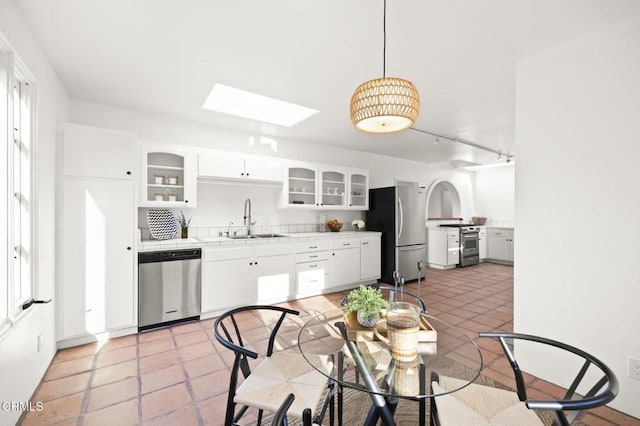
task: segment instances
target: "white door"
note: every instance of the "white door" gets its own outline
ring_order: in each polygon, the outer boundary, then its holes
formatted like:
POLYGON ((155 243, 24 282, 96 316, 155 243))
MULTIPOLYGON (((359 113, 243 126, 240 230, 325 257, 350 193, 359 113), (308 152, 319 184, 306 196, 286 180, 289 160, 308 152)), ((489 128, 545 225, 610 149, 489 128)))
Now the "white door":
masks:
POLYGON ((253 278, 253 271, 250 258, 222 260, 205 262, 203 266, 205 268, 204 272, 201 292, 203 312, 212 311, 224 308, 233 307, 255 303, 256 297, 256 290, 253 278))
POLYGON ((254 274, 255 286, 257 289, 256 303, 267 303, 273 300, 281 300, 285 299, 294 292, 293 286, 295 274, 295 258, 293 253, 280 255, 259 257, 254 258, 252 268, 254 274))
POLYGON ((206 177, 237 179, 244 178, 244 158, 239 155, 215 152, 217 153, 198 154, 198 176, 206 177))
POLYGON ((136 136, 133 134, 85 126, 67 124, 63 126, 63 174, 69 176, 102 177, 108 178, 132 179, 136 168, 136 136))
POLYGON ((350 247, 346 248, 333 250, 329 259, 329 287, 335 287, 352 283, 360 282, 360 248, 357 242, 355 240, 350 247))
POLYGON ((278 158, 269 158, 271 157, 257 158, 251 157, 244 160, 244 164, 245 178, 259 181, 282 182, 283 168, 282 160, 278 158))
POLYGON ((381 276, 381 238, 368 238, 361 241, 360 266, 360 280, 376 279, 381 276))
POLYGON ((84 335, 106 330, 135 325, 134 308, 135 295, 133 242, 134 206, 134 189, 132 181, 110 180, 97 180, 65 178, 62 205, 60 293, 62 297, 60 309, 62 338, 84 335))

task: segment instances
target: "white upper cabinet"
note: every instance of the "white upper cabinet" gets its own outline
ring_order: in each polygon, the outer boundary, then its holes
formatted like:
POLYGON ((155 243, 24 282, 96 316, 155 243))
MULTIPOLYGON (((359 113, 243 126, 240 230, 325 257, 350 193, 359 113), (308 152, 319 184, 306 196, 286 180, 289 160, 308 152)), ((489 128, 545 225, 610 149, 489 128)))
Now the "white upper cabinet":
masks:
POLYGON ((314 165, 304 164, 293 164, 286 167, 285 179, 283 189, 283 207, 300 208, 314 208, 319 207, 318 184, 318 170, 314 165))
POLYGON ((283 193, 281 207, 286 208, 295 208, 345 210, 349 209, 368 210, 368 172, 333 166, 317 165, 310 163, 290 163, 285 168, 285 177, 283 185, 283 193))
POLYGON ((73 124, 64 124, 62 128, 61 143, 62 168, 64 176, 76 176, 125 179, 132 179, 136 171, 136 134, 73 124))
POLYGON ((346 169, 332 168, 319 168, 319 175, 321 176, 320 187, 320 207, 328 209, 345 209, 347 206, 348 180, 347 182, 348 172, 346 169))
POLYGON ((368 210, 368 199, 369 179, 368 172, 363 170, 359 171, 352 170, 349 173, 348 205, 349 209, 360 210, 368 210))
POLYGON ((198 177, 215 179, 239 181, 271 182, 278 183, 282 183, 282 160, 274 157, 267 157, 249 156, 241 154, 221 151, 212 151, 198 154, 198 177))
POLYGON ((186 150, 176 149, 164 145, 148 144, 142 144, 140 149, 141 169, 140 207, 196 207, 197 203, 196 196, 196 155, 186 150))

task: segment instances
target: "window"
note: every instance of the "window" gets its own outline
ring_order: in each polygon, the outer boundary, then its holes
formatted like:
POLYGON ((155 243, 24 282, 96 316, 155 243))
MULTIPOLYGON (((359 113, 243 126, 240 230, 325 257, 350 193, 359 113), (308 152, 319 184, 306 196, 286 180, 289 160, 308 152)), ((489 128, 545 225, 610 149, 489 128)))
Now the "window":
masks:
POLYGON ((0 271, 5 278, 0 283, 0 330, 11 324, 22 311, 22 304, 32 297, 34 284, 33 275, 33 157, 33 139, 34 120, 32 100, 32 88, 24 71, 15 62, 13 55, 4 49, 0 41, 0 119, 0 129, 3 148, 0 157, 3 184, 0 190, 0 197, 6 201, 6 206, 0 214, 0 218, 5 236, 0 253, 5 260, 0 267, 0 271))

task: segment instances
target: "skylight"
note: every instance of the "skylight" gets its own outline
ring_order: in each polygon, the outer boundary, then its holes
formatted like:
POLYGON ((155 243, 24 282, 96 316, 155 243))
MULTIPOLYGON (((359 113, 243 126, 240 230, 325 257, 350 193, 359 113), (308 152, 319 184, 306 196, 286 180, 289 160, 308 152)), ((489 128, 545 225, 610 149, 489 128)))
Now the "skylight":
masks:
POLYGON ((220 84, 215 84, 202 107, 204 109, 275 124, 288 127, 292 127, 318 113, 318 111, 313 109, 294 104, 220 84))

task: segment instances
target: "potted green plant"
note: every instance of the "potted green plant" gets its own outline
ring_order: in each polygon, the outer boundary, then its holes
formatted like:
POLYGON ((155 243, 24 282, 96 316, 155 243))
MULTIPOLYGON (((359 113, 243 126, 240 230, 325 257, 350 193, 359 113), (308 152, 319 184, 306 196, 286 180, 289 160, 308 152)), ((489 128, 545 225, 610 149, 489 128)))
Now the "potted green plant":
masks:
POLYGON ((176 217, 176 221, 177 221, 181 228, 181 237, 184 238, 188 238, 188 229, 191 221, 191 217, 187 220, 184 215, 182 211, 181 211, 179 217, 176 217))
POLYGON ((364 327, 374 327, 379 318, 380 311, 388 306, 388 302, 383 298, 381 290, 370 286, 361 285, 353 290, 347 295, 345 307, 346 313, 357 312, 357 322, 364 327))

